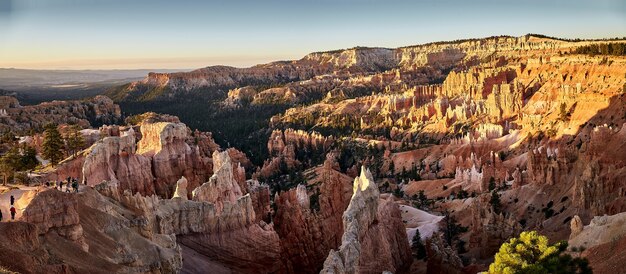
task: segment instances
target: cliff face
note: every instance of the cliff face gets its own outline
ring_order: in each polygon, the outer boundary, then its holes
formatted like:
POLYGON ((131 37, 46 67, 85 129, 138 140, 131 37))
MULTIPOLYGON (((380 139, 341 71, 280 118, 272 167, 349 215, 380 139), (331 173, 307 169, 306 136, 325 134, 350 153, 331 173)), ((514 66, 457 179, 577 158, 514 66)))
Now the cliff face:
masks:
MULTIPOLYGON (((132 195, 127 191, 121 194, 114 185, 104 184, 98 187, 101 193, 118 201, 125 207, 137 213, 142 221, 141 230, 142 235, 171 234, 176 235, 184 250, 201 254, 218 264, 225 264, 231 269, 246 273, 256 272, 260 269, 266 269, 268 273, 284 269, 280 259, 281 250, 279 237, 272 227, 256 217, 255 209, 260 208, 263 215, 267 212, 264 203, 269 200, 269 191, 262 191, 268 187, 260 186, 251 187, 254 193, 243 195, 235 178, 231 160, 227 152, 214 152, 215 173, 207 182, 193 190, 193 200, 178 198, 163 200, 155 196, 146 197, 138 194, 132 195)), ((182 267, 192 269, 199 266, 192 262, 182 267)), ((185 184, 177 184, 182 189, 185 184)), ((180 188, 178 192, 183 192, 180 188)))
POLYGON ((190 132, 186 125, 181 123, 174 123, 161 122, 157 123, 143 123, 140 129, 142 136, 137 146, 137 153, 151 158, 152 166, 152 171, 155 176, 155 192, 170 198, 173 192, 172 185, 179 178, 183 176, 188 180, 190 189, 193 189, 205 181, 211 169, 209 159, 202 154, 198 146, 191 147, 187 142, 191 137, 190 132))
POLYGON ((384 201, 379 206, 379 192, 370 172, 363 167, 360 176, 354 179, 353 194, 350 203, 343 215, 344 232, 341 245, 337 251, 331 250, 325 262, 321 273, 379 273, 385 271, 396 272, 405 267, 409 266, 412 260, 410 249, 398 207, 392 201, 384 201))
POLYGON ((273 220, 275 229, 280 238, 283 253, 282 257, 285 264, 292 271, 296 273, 318 273, 330 249, 337 249, 341 243, 341 237, 343 233, 342 215, 348 205, 352 191, 350 185, 351 178, 332 169, 326 167, 316 168, 315 172, 320 178, 319 189, 313 190, 310 197, 305 186, 301 185, 294 189, 275 195, 274 200, 276 210, 273 220))
POLYGON ((8 268, 25 273, 144 273, 156 271, 170 273, 179 272, 182 266, 182 260, 179 247, 171 236, 160 234, 143 235, 139 232, 142 222, 141 218, 89 188, 83 188, 80 193, 65 193, 51 189, 40 189, 26 205, 19 222, 2 222, 0 226, 4 243, 10 243, 3 246, 6 256, 0 256, 0 263, 8 268))
POLYGON ((310 166, 314 165, 313 158, 324 154, 330 147, 334 140, 333 136, 326 137, 316 132, 308 132, 301 130, 294 130, 289 128, 283 131, 281 130, 274 130, 269 139, 267 145, 268 150, 272 158, 266 160, 260 170, 254 175, 266 178, 278 173, 283 169, 291 169, 300 168, 303 166, 310 166))
POLYGON ((26 132, 31 129, 40 130, 48 123, 63 124, 76 124, 84 128, 91 126, 97 127, 103 124, 113 124, 121 121, 121 111, 118 105, 114 104, 112 100, 104 96, 97 96, 91 99, 83 101, 61 101, 45 102, 37 105, 25 106, 21 106, 14 97, 6 96, 0 96, 0 120, 3 121, 0 125, 0 129, 5 130, 11 130, 15 132, 26 132))
MULTIPOLYGON (((147 195, 156 194, 166 197, 172 197, 175 190, 177 180, 184 176, 188 182, 189 188, 193 189, 205 182, 212 170, 212 164, 209 153, 218 148, 209 136, 196 132, 192 138, 189 130, 184 124, 177 122, 156 122, 144 121, 140 128, 141 139, 136 144, 137 134, 133 128, 123 131, 120 136, 106 137, 95 144, 88 150, 82 170, 83 181, 93 186, 104 181, 118 183, 122 190, 130 189, 133 194, 137 192, 147 195)), ((237 176, 242 177, 240 171, 237 176)), ((242 157, 241 161, 248 160, 242 157)))
POLYGON ((132 191, 147 194, 155 193, 154 176, 152 172, 152 162, 150 158, 136 153, 136 139, 135 132, 132 128, 118 136, 106 137, 95 144, 89 149, 82 168, 83 183, 93 186, 105 181, 119 184, 121 189, 128 189, 132 191))
MULTIPOLYGON (((495 37, 457 42, 437 43, 392 49, 378 48, 356 48, 326 52, 311 53, 299 60, 268 63, 248 68, 237 68, 221 66, 214 66, 183 73, 151 73, 143 80, 111 90, 106 94, 115 100, 128 101, 139 100, 170 99, 182 93, 203 89, 227 89, 250 85, 262 85, 281 84, 311 79, 317 76, 333 74, 340 79, 350 75, 369 75, 398 68, 408 75, 415 73, 412 78, 421 78, 423 85, 437 73, 428 73, 421 69, 425 67, 438 71, 467 66, 483 58, 487 58, 497 51, 509 53, 519 50, 530 52, 557 52, 565 49, 573 43, 530 36, 521 37, 495 37)), ((263 94, 254 95, 255 100, 266 101, 270 96, 274 100, 294 101, 289 96, 300 92, 292 92, 286 89, 272 91, 268 90, 263 94)), ((327 88, 318 89, 324 94, 332 90, 327 88)))
POLYGON ((54 231, 59 235, 79 245, 84 251, 88 251, 88 246, 85 240, 77 209, 77 201, 76 196, 58 191, 48 190, 36 195, 30 202, 22 214, 21 220, 37 225, 38 234, 45 234, 50 231, 54 231))

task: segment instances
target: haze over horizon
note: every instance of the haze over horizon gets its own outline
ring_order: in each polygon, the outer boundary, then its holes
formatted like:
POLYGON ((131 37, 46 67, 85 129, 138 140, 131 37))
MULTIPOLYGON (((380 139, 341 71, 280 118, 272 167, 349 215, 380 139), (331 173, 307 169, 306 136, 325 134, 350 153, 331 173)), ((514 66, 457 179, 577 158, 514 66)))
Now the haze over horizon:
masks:
POLYGON ((626 36, 626 3, 618 0, 583 1, 501 1, 485 0, 469 3, 465 1, 346 0, 336 1, 324 0, 290 1, 282 0, 260 1, 210 1, 188 0, 179 1, 147 0, 128 1, 116 0, 1 0, 0 5, 0 68, 52 69, 189 69, 221 64, 242 67, 278 60, 298 59, 311 52, 363 46, 392 48, 436 41, 504 35, 520 36, 529 33, 537 33, 564 38, 582 38, 587 39, 621 37, 626 36))

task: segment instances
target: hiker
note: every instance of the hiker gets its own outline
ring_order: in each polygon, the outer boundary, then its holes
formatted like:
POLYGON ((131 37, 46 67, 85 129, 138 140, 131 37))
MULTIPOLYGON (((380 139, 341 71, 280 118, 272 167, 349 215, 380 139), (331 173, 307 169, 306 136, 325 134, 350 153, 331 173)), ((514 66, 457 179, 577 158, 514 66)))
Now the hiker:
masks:
POLYGON ((73 187, 76 193, 78 193, 79 188, 78 183, 75 179, 73 183, 72 182, 72 187, 73 187))
POLYGON ((10 204, 13 205, 14 205, 15 199, 13 195, 11 195, 10 198, 10 204))
POLYGON ((59 182, 60 186, 59 191, 63 191, 64 182, 62 181, 59 182))
POLYGON ((1 208, 0 210, 0 221, 1 223, 3 218, 1 208))
POLYGON ((15 207, 11 206, 10 211, 11 215, 11 219, 13 220, 15 219, 16 211, 15 207))

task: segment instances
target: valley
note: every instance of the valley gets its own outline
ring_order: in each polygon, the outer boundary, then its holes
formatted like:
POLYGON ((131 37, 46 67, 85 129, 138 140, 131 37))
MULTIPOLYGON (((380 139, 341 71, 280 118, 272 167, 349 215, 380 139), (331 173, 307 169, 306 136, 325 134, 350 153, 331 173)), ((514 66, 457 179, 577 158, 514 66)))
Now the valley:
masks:
POLYGON ((497 36, 391 48, 360 47, 308 54, 299 60, 273 62, 245 68, 213 66, 185 72, 148 72, 145 76, 111 80, 83 98, 65 94, 34 96, 15 88, 0 95, 2 174, 6 181, 0 196, 19 189, 17 221, 1 222, 0 266, 22 273, 382 273, 477 273, 489 270, 503 244, 529 230, 547 236, 551 244, 570 243, 560 252, 589 264, 594 273, 613 273, 624 266, 626 189, 626 39, 572 40, 530 34, 521 36, 497 36), (65 140, 60 161, 52 166, 44 155, 55 129, 65 140), (80 181, 79 193, 65 193, 45 184, 69 178, 80 181), (76 251, 80 259, 68 256, 76 251))

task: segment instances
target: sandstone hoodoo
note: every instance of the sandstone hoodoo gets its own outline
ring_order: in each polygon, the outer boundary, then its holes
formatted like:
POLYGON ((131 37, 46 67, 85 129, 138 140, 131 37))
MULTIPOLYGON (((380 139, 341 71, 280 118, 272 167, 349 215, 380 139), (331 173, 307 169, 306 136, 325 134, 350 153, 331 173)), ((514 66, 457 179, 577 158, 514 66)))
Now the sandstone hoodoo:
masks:
POLYGON ((379 191, 369 170, 362 166, 361 175, 354 180, 353 193, 350 203, 343 215, 344 232, 341 244, 337 251, 332 250, 324 263, 324 268, 320 273, 379 273, 385 271, 397 272, 409 266, 412 260, 409 246, 404 229, 399 210, 397 205, 390 201, 379 202, 379 191))
POLYGON ((23 273, 480 273, 506 264, 552 269, 550 263, 564 263, 559 270, 589 265, 595 273, 617 273, 626 266, 626 234, 624 230, 626 202, 626 62, 624 40, 567 40, 535 35, 503 36, 394 48, 357 48, 308 54, 299 60, 274 62, 246 68, 214 66, 186 72, 150 74, 145 78, 107 90, 106 95, 80 101, 54 101, 31 106, 14 93, 0 92, 0 102, 0 213, 0 268, 23 273), (532 234, 561 250, 559 260, 501 261, 512 245, 532 234), (51 153, 64 159, 51 165, 51 153))

